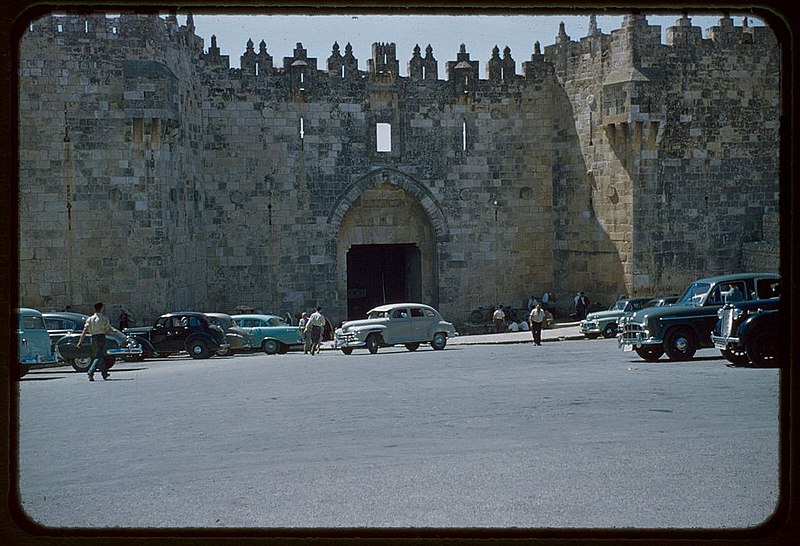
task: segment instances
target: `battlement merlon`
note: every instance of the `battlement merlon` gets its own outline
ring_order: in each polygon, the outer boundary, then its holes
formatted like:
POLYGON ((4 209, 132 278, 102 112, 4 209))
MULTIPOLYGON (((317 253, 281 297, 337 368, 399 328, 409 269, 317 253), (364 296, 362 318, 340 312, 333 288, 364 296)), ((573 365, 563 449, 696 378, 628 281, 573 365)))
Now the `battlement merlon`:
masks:
MULTIPOLYGON (((770 30, 749 26, 746 16, 739 27, 728 14, 720 18, 718 25, 708 29, 703 39, 701 27, 692 26, 690 18, 684 13, 666 32, 665 44, 661 44, 661 27, 648 25, 646 15, 626 15, 621 28, 604 35, 597 27, 596 18, 591 18, 587 35, 576 42, 566 35, 562 22, 553 45, 546 46, 542 57, 535 50, 531 60, 522 63, 522 79, 548 71, 546 64, 558 65, 583 54, 603 55, 610 48, 633 48, 632 61, 639 61, 638 51, 647 52, 665 47, 680 49, 727 47, 775 40, 770 30)), ((211 46, 205 52, 203 39, 197 36, 192 15, 188 13, 185 25, 179 26, 175 15, 139 14, 124 14, 114 17, 98 14, 79 14, 75 15, 48 15, 29 24, 29 33, 33 36, 51 36, 69 40, 89 34, 92 40, 130 38, 150 39, 154 36, 161 36, 187 48, 208 66, 244 73, 273 73, 272 56, 267 53, 265 41, 261 40, 259 53, 253 52, 251 39, 242 55, 243 66, 237 69, 230 69, 229 56, 221 54, 215 36, 211 36, 211 46)), ((350 44, 342 62, 337 61, 335 51, 326 70, 330 75, 367 76, 374 73, 390 73, 400 79, 395 43, 374 43, 372 59, 367 61, 367 72, 359 71, 350 44)), ((413 80, 438 80, 437 62, 434 58, 429 44, 423 59, 416 47, 409 62, 409 77, 413 80)), ((471 60, 463 43, 456 60, 446 62, 446 79, 450 80, 458 74, 459 79, 469 70, 471 80, 479 80, 479 61, 471 60)), ((500 61, 494 55, 487 63, 487 79, 513 79, 516 75, 516 65, 507 46, 500 61)), ((284 57, 284 72, 291 73, 290 67, 304 64, 306 76, 314 78, 316 69, 316 58, 308 59, 306 51, 299 42, 292 57, 284 57)))

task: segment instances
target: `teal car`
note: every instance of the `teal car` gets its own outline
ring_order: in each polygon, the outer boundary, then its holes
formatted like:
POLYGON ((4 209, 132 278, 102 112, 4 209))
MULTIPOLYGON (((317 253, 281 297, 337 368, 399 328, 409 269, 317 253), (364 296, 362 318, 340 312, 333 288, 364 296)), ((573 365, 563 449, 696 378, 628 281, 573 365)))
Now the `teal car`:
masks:
POLYGON ((291 347, 303 345, 303 339, 299 327, 287 324, 284 319, 276 315, 256 314, 231 315, 234 322, 249 334, 252 348, 259 348, 268 354, 285 354, 291 347))
POLYGON ((611 338, 617 335, 621 320, 626 317, 630 316, 635 312, 646 307, 653 298, 649 296, 647 297, 636 297, 620 299, 607 310, 589 313, 585 320, 581 321, 580 328, 585 337, 589 339, 595 339, 602 335, 605 338, 611 338))
POLYGON ((52 352, 50 336, 46 328, 44 320, 40 311, 28 308, 19 308, 17 312, 18 318, 17 336, 18 340, 18 378, 24 376, 33 366, 45 364, 57 364, 57 358, 52 352))

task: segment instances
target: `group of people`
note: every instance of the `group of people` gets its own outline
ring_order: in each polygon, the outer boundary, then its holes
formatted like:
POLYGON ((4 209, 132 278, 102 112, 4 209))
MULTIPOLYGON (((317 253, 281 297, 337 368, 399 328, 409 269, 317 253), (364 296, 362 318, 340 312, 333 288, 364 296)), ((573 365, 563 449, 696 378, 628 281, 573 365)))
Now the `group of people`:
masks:
POLYGON ((321 312, 321 307, 317 306, 314 312, 309 315, 305 312, 302 313, 298 324, 304 343, 304 354, 309 354, 313 355, 319 353, 321 344, 323 337, 323 332, 326 324, 326 320, 324 316, 321 312))

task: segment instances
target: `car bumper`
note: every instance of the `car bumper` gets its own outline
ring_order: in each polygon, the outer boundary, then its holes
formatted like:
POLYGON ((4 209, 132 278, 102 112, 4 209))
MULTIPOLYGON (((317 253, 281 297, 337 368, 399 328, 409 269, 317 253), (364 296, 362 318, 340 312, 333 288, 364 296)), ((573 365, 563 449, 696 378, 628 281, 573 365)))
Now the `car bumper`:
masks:
POLYGON ((366 347, 366 341, 359 338, 352 334, 350 335, 339 335, 334 338, 334 349, 347 348, 366 347))
POLYGON ((636 332, 635 334, 625 333, 617 337, 619 348, 625 351, 631 351, 637 348, 649 346, 656 346, 663 345, 663 340, 659 338, 653 337, 648 335, 644 332, 636 332))
POLYGON ((712 335, 711 338, 713 344, 715 348, 721 350, 725 350, 729 349, 733 347, 737 347, 741 344, 739 338, 733 337, 728 337, 716 336, 712 335))
POLYGON ((109 356, 119 356, 123 357, 128 356, 139 356, 143 354, 143 349, 139 346, 137 347, 133 347, 117 348, 107 349, 105 353, 109 356))
POLYGON ((581 332, 585 335, 590 334, 599 334, 601 330, 598 324, 594 322, 589 323, 581 323, 580 328, 581 332))

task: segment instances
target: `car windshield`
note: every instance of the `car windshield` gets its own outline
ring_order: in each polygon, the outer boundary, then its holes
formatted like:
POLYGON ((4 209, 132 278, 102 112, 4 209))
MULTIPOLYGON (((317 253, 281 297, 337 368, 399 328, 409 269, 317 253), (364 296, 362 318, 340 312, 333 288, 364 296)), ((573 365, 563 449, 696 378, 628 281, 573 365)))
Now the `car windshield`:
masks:
POLYGON ((621 300, 622 301, 618 301, 608 310, 622 310, 624 311, 627 304, 627 301, 621 300))
POLYGON ((224 328, 230 328, 234 326, 232 319, 226 317, 214 316, 209 316, 210 321, 214 324, 224 328))
POLYGON ((386 318, 388 315, 386 311, 372 311, 368 314, 368 318, 371 319, 386 318))
POLYGON ((689 286, 677 302, 678 304, 700 306, 711 289, 711 284, 706 282, 696 282, 689 286))

